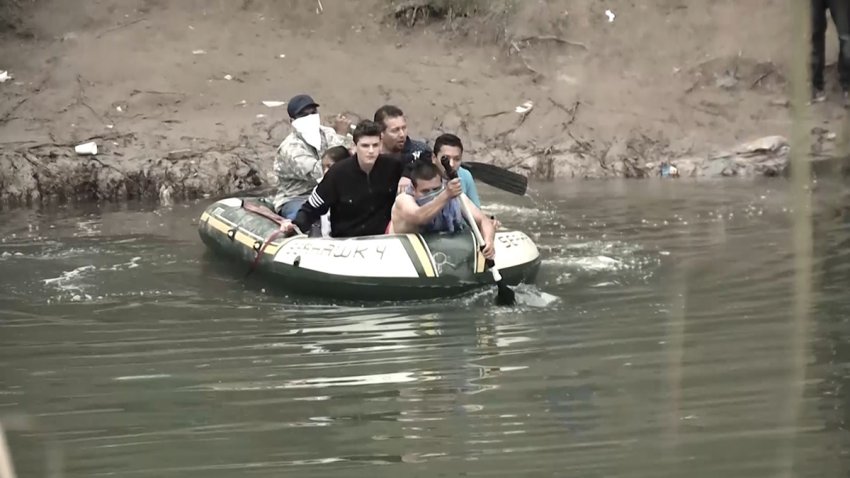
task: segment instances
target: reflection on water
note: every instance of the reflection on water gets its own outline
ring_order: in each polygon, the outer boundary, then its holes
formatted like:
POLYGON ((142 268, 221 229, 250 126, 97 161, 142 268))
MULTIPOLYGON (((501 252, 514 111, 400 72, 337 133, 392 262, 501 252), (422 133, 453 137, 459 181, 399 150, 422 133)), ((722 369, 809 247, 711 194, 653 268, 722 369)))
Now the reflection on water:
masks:
POLYGON ((776 476, 786 462, 779 452, 791 445, 796 476, 844 476, 848 469, 846 429, 850 322, 850 226, 821 200, 815 223, 815 298, 801 419, 791 430, 785 417, 793 375, 792 268, 789 204, 784 183, 651 181, 545 185, 531 199, 508 197, 487 189, 484 198, 505 225, 527 229, 545 256, 537 285, 518 287, 519 306, 497 309, 489 288, 451 301, 374 305, 336 304, 272 294, 206 253, 194 228, 203 203, 156 209, 133 207, 7 212, 0 222, 0 407, 20 476, 40 476, 58 461, 65 476, 323 476, 638 476, 776 476))

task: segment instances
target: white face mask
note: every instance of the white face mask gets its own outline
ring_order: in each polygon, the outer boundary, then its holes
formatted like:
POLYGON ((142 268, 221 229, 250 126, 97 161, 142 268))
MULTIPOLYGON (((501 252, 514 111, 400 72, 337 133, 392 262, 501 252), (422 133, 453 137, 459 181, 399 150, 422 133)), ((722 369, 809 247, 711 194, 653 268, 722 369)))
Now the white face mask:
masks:
POLYGON ((292 121, 292 126, 309 145, 313 146, 316 150, 320 150, 321 146, 320 115, 318 113, 299 118, 292 121))

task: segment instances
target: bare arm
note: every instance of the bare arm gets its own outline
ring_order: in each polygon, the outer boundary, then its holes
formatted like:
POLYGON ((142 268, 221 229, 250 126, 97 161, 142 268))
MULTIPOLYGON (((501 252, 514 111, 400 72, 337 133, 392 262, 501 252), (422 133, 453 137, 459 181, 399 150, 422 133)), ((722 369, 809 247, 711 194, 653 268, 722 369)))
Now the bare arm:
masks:
POLYGON ((404 194, 397 196, 393 210, 393 217, 405 223, 420 226, 427 224, 430 221, 444 208, 449 199, 449 195, 445 190, 432 201, 422 206, 417 205, 415 201, 410 195, 404 194))
POLYGON ((470 199, 465 194, 460 196, 478 226, 485 243, 485 257, 491 258, 495 252, 494 250, 495 228, 493 222, 485 215, 481 211, 478 207, 474 205, 470 199))

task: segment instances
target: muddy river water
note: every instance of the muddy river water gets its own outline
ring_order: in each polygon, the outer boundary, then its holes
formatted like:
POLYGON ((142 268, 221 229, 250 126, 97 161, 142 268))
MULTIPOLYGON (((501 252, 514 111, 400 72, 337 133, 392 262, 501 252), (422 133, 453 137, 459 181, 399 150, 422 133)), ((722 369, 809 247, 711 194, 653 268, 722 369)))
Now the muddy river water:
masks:
POLYGON ((402 304, 339 304, 275 294, 207 253, 196 232, 196 222, 207 201, 160 207, 140 204, 0 212, 0 415, 19 476, 119 477, 347 476, 435 476, 704 477, 848 476, 850 441, 845 421, 850 413, 850 224, 832 211, 829 198, 815 197, 811 306, 804 321, 794 315, 795 274, 788 184, 779 179, 752 182, 623 181, 545 184, 521 199, 482 186, 482 201, 507 227, 525 229, 537 242, 544 259, 536 285, 519 287, 517 307, 496 308, 491 289, 449 301, 402 304))

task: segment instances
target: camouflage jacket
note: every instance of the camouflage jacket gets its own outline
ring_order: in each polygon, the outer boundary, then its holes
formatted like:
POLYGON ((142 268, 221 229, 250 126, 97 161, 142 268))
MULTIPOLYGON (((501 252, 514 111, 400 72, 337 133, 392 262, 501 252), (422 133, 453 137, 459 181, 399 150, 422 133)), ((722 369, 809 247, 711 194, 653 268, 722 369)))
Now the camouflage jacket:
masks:
POLYGON ((275 206, 279 207, 285 199, 307 194, 314 188, 322 176, 321 157, 327 149, 337 146, 351 147, 352 141, 348 135, 342 136, 336 133, 332 128, 321 126, 321 147, 318 151, 310 145, 307 144, 297 132, 293 131, 285 138, 278 148, 274 164, 274 171, 278 180, 278 190, 275 200, 275 206))

